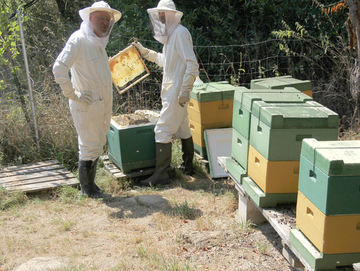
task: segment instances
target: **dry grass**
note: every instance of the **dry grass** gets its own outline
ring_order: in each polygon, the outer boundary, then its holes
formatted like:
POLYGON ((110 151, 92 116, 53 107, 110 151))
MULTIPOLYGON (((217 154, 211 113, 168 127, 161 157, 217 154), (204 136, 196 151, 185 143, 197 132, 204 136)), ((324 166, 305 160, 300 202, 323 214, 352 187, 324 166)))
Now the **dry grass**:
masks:
POLYGON ((196 179, 185 177, 164 188, 152 188, 114 189, 114 180, 108 172, 100 168, 97 180, 107 191, 112 190, 114 197, 107 201, 96 200, 81 196, 76 188, 64 188, 52 193, 36 195, 9 195, 2 190, 0 195, 1 203, 7 198, 13 197, 12 203, 4 205, 0 215, 0 270, 5 271, 11 270, 35 257, 61 257, 65 265, 59 270, 274 270, 281 266, 281 270, 292 270, 271 242, 249 224, 245 226, 236 221, 237 197, 232 182, 225 179, 214 181, 207 177, 196 179))

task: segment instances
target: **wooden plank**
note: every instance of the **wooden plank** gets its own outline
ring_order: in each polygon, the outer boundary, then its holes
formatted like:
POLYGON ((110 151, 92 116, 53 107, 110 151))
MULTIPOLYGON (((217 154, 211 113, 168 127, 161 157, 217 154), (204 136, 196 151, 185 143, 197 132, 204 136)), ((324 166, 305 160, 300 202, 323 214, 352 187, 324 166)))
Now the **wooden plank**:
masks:
POLYGON ((35 168, 45 166, 60 164, 61 163, 57 160, 50 160, 48 161, 40 162, 29 164, 25 164, 16 166, 12 166, 0 169, 0 174, 2 173, 18 171, 19 170, 35 168))
POLYGON ((13 182, 19 182, 27 180, 35 179, 45 177, 54 176, 62 174, 66 174, 70 172, 67 169, 63 168, 61 169, 59 169, 51 171, 47 171, 35 173, 24 175, 19 175, 3 178, 0 179, 0 184, 8 183, 13 182))
POLYGON ((45 166, 45 165, 41 167, 23 168, 22 170, 18 170, 18 169, 11 172, 6 172, 0 173, 0 178, 10 177, 13 176, 26 175, 34 173, 48 171, 52 171, 58 169, 64 169, 65 167, 61 164, 57 164, 55 165, 45 166))
POLYGON ((35 192, 45 190, 62 186, 77 185, 79 184, 79 180, 61 164, 60 164, 58 160, 52 160, 48 161, 16 166, 7 167, 0 170, 0 185, 10 192, 18 191, 27 192, 35 192))
POLYGON ((33 184, 45 182, 50 182, 58 180, 61 180, 72 179, 76 177, 73 174, 69 173, 65 174, 59 174, 51 176, 41 176, 38 178, 26 180, 10 182, 2 183, 0 184, 4 187, 12 187, 16 186, 33 184))
POLYGON ((12 189, 9 190, 10 192, 15 191, 19 191, 17 190, 28 192, 37 192, 39 191, 52 189, 57 187, 68 186, 78 185, 79 184, 79 180, 76 178, 72 178, 74 179, 69 179, 65 180, 63 179, 50 182, 46 182, 38 184, 34 184, 21 186, 17 186, 12 189))

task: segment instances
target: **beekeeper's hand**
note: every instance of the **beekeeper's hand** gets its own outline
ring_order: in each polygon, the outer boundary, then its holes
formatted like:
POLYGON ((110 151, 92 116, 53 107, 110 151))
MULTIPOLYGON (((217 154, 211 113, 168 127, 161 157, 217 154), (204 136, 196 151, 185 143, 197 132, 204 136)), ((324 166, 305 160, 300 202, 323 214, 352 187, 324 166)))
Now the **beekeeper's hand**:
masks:
POLYGON ((143 57, 149 61, 154 62, 156 61, 157 56, 157 52, 154 51, 147 48, 143 46, 142 45, 141 43, 136 41, 131 44, 138 50, 142 57, 143 57))
POLYGON ((82 104, 90 105, 92 103, 93 99, 92 95, 92 91, 82 91, 82 92, 75 90, 71 96, 68 98, 74 101, 84 103, 82 104))
POLYGON ((180 94, 178 98, 179 102, 179 104, 181 107, 185 107, 183 106, 190 101, 190 92, 188 91, 184 91, 180 92, 180 94))

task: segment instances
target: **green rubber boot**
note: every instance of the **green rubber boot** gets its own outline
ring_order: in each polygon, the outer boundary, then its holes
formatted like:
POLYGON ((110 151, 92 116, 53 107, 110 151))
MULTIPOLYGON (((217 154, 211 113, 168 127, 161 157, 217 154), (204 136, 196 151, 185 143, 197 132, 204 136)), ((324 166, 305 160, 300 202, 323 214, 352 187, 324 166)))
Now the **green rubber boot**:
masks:
POLYGON ((168 171, 170 167, 171 159, 172 144, 171 142, 169 143, 156 143, 156 164, 155 171, 152 176, 140 182, 142 186, 143 185, 149 186, 151 184, 152 186, 156 186, 158 184, 162 184, 162 185, 171 183, 170 182, 170 178, 168 172, 168 171))

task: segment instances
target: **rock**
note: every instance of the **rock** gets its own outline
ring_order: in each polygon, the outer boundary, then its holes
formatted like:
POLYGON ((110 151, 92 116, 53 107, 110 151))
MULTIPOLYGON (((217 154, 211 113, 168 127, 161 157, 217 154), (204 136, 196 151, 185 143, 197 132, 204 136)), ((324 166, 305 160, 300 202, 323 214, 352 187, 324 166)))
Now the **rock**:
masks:
POLYGON ((125 201, 134 205, 137 205, 144 206, 156 209, 161 209, 168 206, 168 201, 162 197, 157 195, 141 195, 143 196, 138 196, 126 199, 125 201))
POLYGON ((21 265, 16 269, 13 271, 41 271, 60 270, 58 269, 63 268, 68 264, 62 258, 58 257, 38 257, 32 259, 25 263, 21 265))

